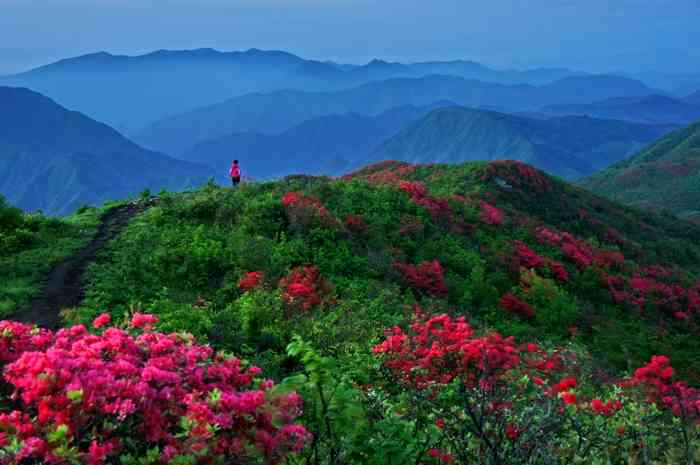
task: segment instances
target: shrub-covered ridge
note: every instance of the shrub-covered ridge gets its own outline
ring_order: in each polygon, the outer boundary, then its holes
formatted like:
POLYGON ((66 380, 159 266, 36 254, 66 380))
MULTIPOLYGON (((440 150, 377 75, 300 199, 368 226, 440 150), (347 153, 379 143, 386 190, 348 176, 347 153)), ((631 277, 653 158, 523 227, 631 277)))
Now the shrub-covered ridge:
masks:
POLYGON ((278 392, 298 392, 304 401, 301 421, 311 437, 302 452, 284 457, 289 464, 481 463, 485 464, 604 463, 693 463, 697 442, 697 343, 699 235, 696 225, 617 205, 517 162, 421 166, 386 161, 340 179, 294 176, 275 182, 242 185, 233 191, 210 185, 195 193, 162 196, 158 204, 136 218, 90 271, 85 303, 64 313, 68 323, 87 325, 106 310, 115 322, 137 313, 158 315, 157 331, 193 333, 198 339, 252 361, 279 382, 278 392))

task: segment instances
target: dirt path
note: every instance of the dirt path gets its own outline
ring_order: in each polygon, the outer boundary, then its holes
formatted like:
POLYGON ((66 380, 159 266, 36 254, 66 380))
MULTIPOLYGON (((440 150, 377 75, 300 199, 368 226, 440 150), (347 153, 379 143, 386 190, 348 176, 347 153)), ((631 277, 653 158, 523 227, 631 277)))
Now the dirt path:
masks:
POLYGON ((31 301, 26 310, 18 313, 9 319, 28 323, 32 323, 45 328, 56 329, 61 326, 60 311, 65 308, 72 308, 78 306, 84 297, 83 278, 88 266, 97 259, 97 253, 111 240, 116 237, 134 216, 147 208, 149 204, 136 204, 130 203, 110 210, 102 217, 97 234, 87 246, 55 265, 48 275, 41 293, 31 301))

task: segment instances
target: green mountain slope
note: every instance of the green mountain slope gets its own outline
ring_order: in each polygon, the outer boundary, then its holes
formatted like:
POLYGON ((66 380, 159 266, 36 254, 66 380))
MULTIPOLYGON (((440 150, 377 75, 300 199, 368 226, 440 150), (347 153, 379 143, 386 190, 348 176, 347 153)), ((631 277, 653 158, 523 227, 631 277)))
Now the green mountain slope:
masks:
POLYGON ((506 158, 524 161, 546 171, 567 178, 576 178, 589 174, 633 153, 649 142, 671 130, 671 126, 653 126, 608 120, 598 120, 586 117, 568 117, 547 119, 534 119, 459 107, 454 107, 435 110, 384 143, 370 155, 369 160, 375 161, 393 159, 416 163, 457 163, 466 161, 491 160, 506 158))
POLYGON ((582 181, 582 185, 592 190, 606 195, 619 201, 638 206, 653 209, 665 208, 687 218, 700 219, 700 121, 690 126, 667 135, 649 146, 636 155, 582 181))
MULTIPOLYGON (((244 183, 231 190, 209 184, 197 191, 159 196, 100 252, 100 258, 90 266, 82 305, 60 312, 66 323, 82 323, 55 336, 10 322, 1 322, 4 360, 21 359, 6 370, 6 393, 16 386, 20 395, 1 399, 18 413, 2 415, 11 442, 0 446, 10 459, 19 455, 16 437, 26 431, 44 439, 48 453, 92 457, 108 439, 126 461, 169 459, 184 441, 176 461, 216 462, 269 463, 286 456, 288 463, 371 465, 397 464, 528 465, 583 463, 691 463, 700 441, 697 428, 700 375, 700 226, 668 216, 626 207, 559 180, 520 162, 414 165, 390 161, 369 166, 341 179, 298 175, 267 183, 244 183), (259 426, 280 428, 300 444, 269 458, 270 436, 259 426), (46 409, 66 407, 62 418, 78 419, 87 426, 78 434, 56 425, 46 409), (160 435, 142 434, 143 423, 160 435), (249 436, 264 445, 247 447, 249 436), (169 444, 160 455, 159 440, 169 444)), ((22 236, 16 210, 4 221, 0 203, 0 231, 8 237, 22 236)))
POLYGON ((69 111, 47 98, 28 89, 0 87, 0 103, 4 111, 0 115, 0 191, 13 204, 27 210, 42 210, 48 213, 63 214, 73 211, 83 204, 99 204, 105 201, 134 195, 144 189, 180 189, 204 181, 209 172, 207 168, 171 158, 162 154, 145 150, 127 139, 111 128, 76 112, 69 111))
POLYGON ((232 191, 211 186, 197 193, 163 197, 158 205, 139 217, 107 251, 105 260, 91 269, 86 302, 69 317, 84 323, 106 310, 117 320, 134 308, 158 313, 166 330, 187 330, 235 352, 250 350, 253 358, 275 372, 286 371, 284 348, 295 333, 340 357, 379 339, 384 328, 405 320, 406 305, 418 304, 433 311, 449 311, 503 332, 548 343, 574 342, 586 346, 607 368, 622 369, 658 353, 668 354, 684 373, 697 372, 696 310, 700 259, 699 228, 668 216, 627 208, 557 180, 519 162, 504 162, 419 166, 395 162, 377 164, 340 180, 295 175, 276 182, 244 184, 232 191), (306 308, 307 289, 288 301, 281 280, 301 266, 314 266, 322 280, 309 285, 317 292, 306 308), (500 301, 510 292, 533 309, 533 315, 519 315, 500 301), (250 272, 261 272, 261 288, 250 294, 237 285, 250 272))

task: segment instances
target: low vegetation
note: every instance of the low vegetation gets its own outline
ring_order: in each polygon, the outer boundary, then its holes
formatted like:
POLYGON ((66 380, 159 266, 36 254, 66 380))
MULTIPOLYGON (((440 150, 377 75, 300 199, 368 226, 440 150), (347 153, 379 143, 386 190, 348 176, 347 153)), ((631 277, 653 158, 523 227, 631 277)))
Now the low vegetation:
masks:
POLYGON ((84 208, 74 215, 63 219, 43 216, 42 214, 24 214, 18 209, 8 205, 4 198, 0 197, 0 317, 5 317, 22 307, 39 292, 41 282, 51 268, 55 264, 89 242, 96 232, 100 217, 109 206, 100 209, 84 208))
POLYGON ((516 162, 424 166, 385 161, 341 179, 294 176, 276 182, 244 184, 233 190, 209 184, 197 192, 160 196, 157 204, 136 218, 91 267, 83 306, 63 312, 69 328, 53 335, 5 322, 0 353, 6 366, 6 414, 0 417, 0 459, 8 463, 208 463, 365 464, 614 464, 643 463, 690 464, 698 460, 700 404, 697 324, 700 317, 700 229, 689 223, 620 206, 516 162), (128 390, 108 390, 105 386, 138 384, 159 407, 157 413, 128 390), (230 406, 222 399, 240 399, 260 390, 258 408, 248 413, 238 400, 230 406), (48 420, 46 408, 67 405, 66 420, 48 420), (242 368, 224 382, 219 366, 228 363, 242 368), (241 384, 235 378, 249 372, 251 377, 241 384), (277 382, 257 381, 261 372, 277 382), (127 405, 124 415, 114 405, 127 405))

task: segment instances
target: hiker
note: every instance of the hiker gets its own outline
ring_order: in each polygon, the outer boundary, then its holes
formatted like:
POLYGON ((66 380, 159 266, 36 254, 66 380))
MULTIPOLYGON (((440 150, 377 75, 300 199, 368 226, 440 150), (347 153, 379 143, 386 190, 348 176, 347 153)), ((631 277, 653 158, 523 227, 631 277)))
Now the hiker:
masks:
POLYGON ((240 168, 238 162, 238 160, 234 160, 231 166, 230 171, 230 175, 233 187, 235 187, 240 183, 241 177, 241 173, 240 168))

